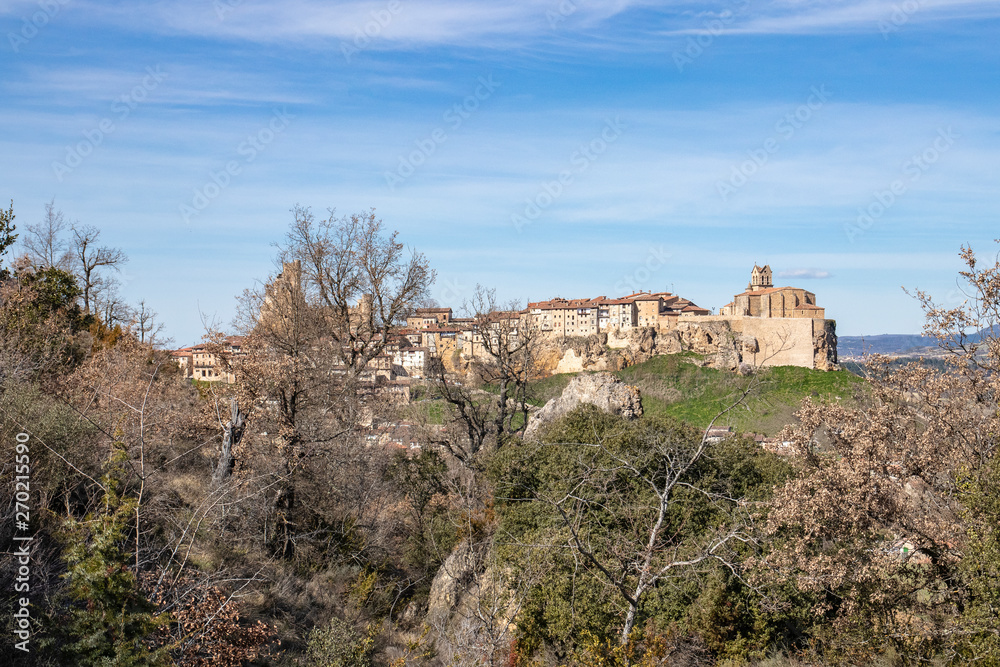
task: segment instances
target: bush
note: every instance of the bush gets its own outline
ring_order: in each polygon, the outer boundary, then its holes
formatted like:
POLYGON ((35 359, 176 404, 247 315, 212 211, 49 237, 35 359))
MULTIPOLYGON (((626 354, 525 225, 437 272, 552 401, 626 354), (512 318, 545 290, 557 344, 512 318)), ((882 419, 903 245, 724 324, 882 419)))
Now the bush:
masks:
POLYGON ((370 667, 373 662, 375 628, 369 627, 363 634, 347 621, 334 616, 324 628, 315 628, 310 632, 306 652, 306 664, 312 667, 370 667))

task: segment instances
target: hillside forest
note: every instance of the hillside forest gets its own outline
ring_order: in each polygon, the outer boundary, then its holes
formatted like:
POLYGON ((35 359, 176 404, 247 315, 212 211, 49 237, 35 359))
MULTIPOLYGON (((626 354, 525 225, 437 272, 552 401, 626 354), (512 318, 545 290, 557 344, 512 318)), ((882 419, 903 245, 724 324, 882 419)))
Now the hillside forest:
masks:
POLYGON ((13 204, 0 215, 0 619, 0 663, 14 665, 415 667, 419 666, 568 667, 683 665, 1000 665, 1000 459, 996 457, 1000 373, 1000 266, 963 247, 965 303, 944 308, 930 294, 914 293, 945 361, 935 366, 870 357, 859 374, 756 368, 708 373, 684 354, 621 370, 619 379, 642 390, 643 415, 630 420, 583 404, 523 437, 538 406, 561 391, 568 379, 538 376, 535 335, 501 315, 521 305, 499 303, 494 291, 480 287, 464 306, 481 335, 482 354, 467 363, 433 360, 405 399, 367 372, 415 308, 426 306, 435 270, 372 212, 322 217, 298 206, 276 247, 275 266, 301 266, 300 289, 269 275, 239 296, 237 321, 205 334, 233 383, 191 381, 171 359, 155 312, 123 302, 114 279, 127 258, 93 227, 68 224, 50 204, 41 223, 17 226, 13 204), (389 446, 377 435, 406 422, 417 446, 389 446), (741 432, 769 430, 785 447, 779 455, 741 432), (708 438, 708 426, 737 424, 732 437, 708 438), (244 336, 240 355, 226 354, 225 335, 244 336))

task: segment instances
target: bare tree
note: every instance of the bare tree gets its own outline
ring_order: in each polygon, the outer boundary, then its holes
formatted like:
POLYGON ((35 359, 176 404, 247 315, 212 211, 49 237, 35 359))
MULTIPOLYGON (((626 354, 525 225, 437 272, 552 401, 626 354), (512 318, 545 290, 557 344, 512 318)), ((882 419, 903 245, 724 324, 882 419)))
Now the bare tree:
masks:
POLYGON ((39 269, 54 268, 68 272, 72 270, 73 255, 70 251, 70 243, 65 234, 69 225, 64 216, 63 212, 55 208, 54 199, 45 204, 45 215, 39 223, 27 225, 27 232, 23 241, 24 248, 30 262, 39 269))
POLYGON ((95 292, 92 298, 94 306, 94 313, 100 317, 103 323, 110 328, 127 325, 132 321, 136 314, 132 308, 126 302, 118 290, 119 282, 110 275, 102 279, 102 289, 95 292))
POLYGON ((134 332, 138 334, 140 343, 147 343, 151 346, 155 346, 161 342, 160 338, 165 326, 164 323, 157 321, 157 312, 149 308, 144 299, 139 301, 138 305, 134 310, 132 314, 132 323, 134 332))
POLYGON ((500 306, 497 301, 495 290, 477 285, 473 298, 463 306, 474 320, 470 347, 471 359, 469 376, 495 393, 484 391, 450 377, 440 359, 433 360, 428 374, 434 380, 440 394, 452 408, 461 437, 439 442, 467 466, 476 454, 487 445, 500 444, 506 436, 520 433, 527 427, 529 382, 538 375, 537 360, 540 333, 520 311, 519 303, 513 302, 500 306))
POLYGON ((103 275, 106 270, 120 271, 121 265, 127 262, 127 257, 121 249, 98 245, 101 230, 89 225, 82 226, 72 225, 72 251, 77 272, 80 279, 85 312, 92 313, 91 304, 101 292, 108 289, 110 284, 107 276, 103 275))
POLYGON ((474 317, 473 354, 472 369, 485 384, 495 386, 498 392, 494 417, 494 430, 498 435, 521 432, 526 428, 528 412, 527 403, 529 382, 537 376, 537 354, 539 332, 521 312, 520 306, 515 300, 501 306, 497 302, 495 290, 477 286, 471 301, 465 307, 474 317), (522 417, 519 424, 513 423, 516 415, 522 417))
MULTIPOLYGON (((423 256, 413 251, 407 256, 395 233, 387 233, 372 213, 317 221, 307 209, 295 208, 293 223, 278 256, 283 272, 262 288, 244 293, 240 320, 246 336, 240 357, 231 360, 240 407, 246 411, 247 426, 241 450, 257 447, 267 455, 256 457, 254 466, 269 475, 274 494, 272 531, 279 555, 293 556, 298 538, 295 517, 320 513, 325 505, 319 500, 303 504, 300 497, 304 492, 314 499, 331 496, 327 465, 355 450, 363 429, 389 408, 379 386, 367 379, 369 363, 385 350, 395 324, 424 296, 433 276, 423 256)), ((357 467, 334 470, 350 474, 357 467)))
POLYGON ((442 438, 434 438, 432 443, 444 448, 466 466, 471 465, 476 455, 483 449, 486 444, 495 441, 495 423, 492 416, 494 406, 493 397, 486 392, 459 381, 449 376, 441 359, 434 356, 429 362, 428 375, 434 382, 441 397, 451 406, 454 428, 442 438))
POLYGON ((309 209, 297 206, 293 211, 294 221, 279 255, 283 263, 300 262, 301 284, 305 299, 311 306, 321 308, 326 331, 339 348, 348 373, 357 374, 388 345, 391 331, 420 300, 424 299, 435 275, 422 254, 412 251, 407 256, 404 246, 397 241, 398 232, 385 233, 381 219, 376 218, 373 209, 367 213, 338 217, 331 210, 328 218, 317 221, 309 209))

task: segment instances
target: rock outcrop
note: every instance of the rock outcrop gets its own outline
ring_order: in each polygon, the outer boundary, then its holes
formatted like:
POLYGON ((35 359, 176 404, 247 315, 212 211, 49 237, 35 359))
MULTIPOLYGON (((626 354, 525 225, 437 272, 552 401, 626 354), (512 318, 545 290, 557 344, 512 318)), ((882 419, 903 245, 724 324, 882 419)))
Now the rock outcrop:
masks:
MULTIPOLYGON (((614 329, 609 332, 583 337, 571 337, 546 341, 539 359, 541 370, 546 373, 564 373, 588 371, 616 371, 633 364, 646 361, 656 356, 689 351, 705 355, 707 365, 723 369, 735 369, 742 359, 745 347, 725 322, 681 322, 675 329, 665 331, 647 327, 630 329, 625 331, 614 329)), ((758 344, 751 337, 753 345, 758 344)))
POLYGON ((582 404, 591 404, 604 411, 631 419, 641 416, 642 410, 639 389, 626 384, 609 373, 585 374, 574 378, 559 397, 551 400, 532 416, 524 435, 527 440, 537 439, 544 426, 566 414, 582 404))
POLYGON ((835 321, 831 320, 827 320, 823 329, 814 336, 813 346, 814 350, 814 367, 820 370, 836 370, 839 368, 838 363, 838 355, 837 338, 835 321))
POLYGON ((467 542, 461 542, 444 561, 432 581, 428 602, 427 621, 433 625, 445 624, 462 599, 469 594, 477 574, 480 558, 467 542))

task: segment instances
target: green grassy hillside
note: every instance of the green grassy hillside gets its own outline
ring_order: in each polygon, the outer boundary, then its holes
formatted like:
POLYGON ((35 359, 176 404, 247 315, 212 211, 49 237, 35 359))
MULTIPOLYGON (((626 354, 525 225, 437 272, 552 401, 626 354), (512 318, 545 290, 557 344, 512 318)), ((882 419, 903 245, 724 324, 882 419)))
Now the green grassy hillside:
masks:
MULTIPOLYGON (((740 377, 731 372, 698 365, 702 358, 692 353, 659 356, 615 373, 623 381, 640 389, 644 411, 648 414, 665 414, 681 419, 699 428, 707 427, 715 415, 733 403, 751 380, 758 385, 746 402, 719 420, 717 426, 731 426, 740 431, 774 435, 794 419, 793 414, 803 398, 810 397, 818 401, 833 401, 852 402, 863 379, 847 371, 826 372, 790 366, 763 369, 756 378, 740 377)), ((410 418, 424 419, 433 424, 442 424, 443 405, 432 388, 421 388, 414 391, 415 402, 410 406, 410 418)), ((559 396, 576 373, 554 375, 532 382, 530 389, 530 404, 541 406, 551 399, 559 396)), ((496 392, 496 387, 486 386, 484 390, 496 392)))
MULTIPOLYGON (((644 410, 650 414, 665 414, 679 418, 699 428, 705 428, 715 415, 733 402, 751 380, 732 373, 698 365, 699 356, 689 353, 659 356, 616 373, 623 381, 640 389, 644 410)), ((732 426, 738 430, 774 435, 793 419, 793 414, 803 398, 810 397, 820 401, 852 401, 862 379, 846 371, 826 372, 790 366, 763 369, 755 380, 759 384, 747 402, 718 421, 717 426, 732 426)), ((550 376, 533 384, 535 403, 540 405, 551 398, 558 396, 575 374, 550 376)))

